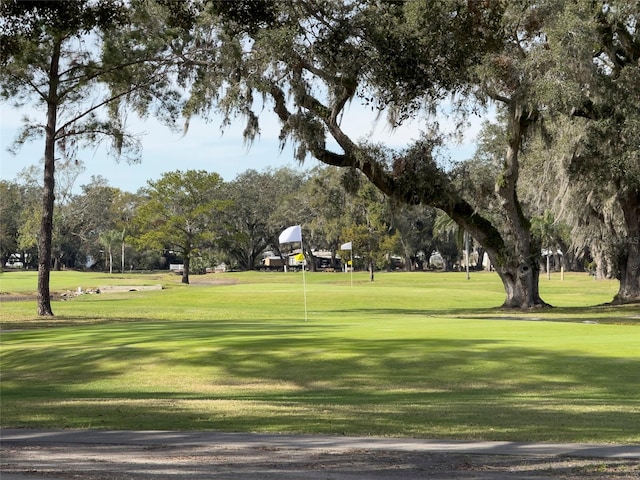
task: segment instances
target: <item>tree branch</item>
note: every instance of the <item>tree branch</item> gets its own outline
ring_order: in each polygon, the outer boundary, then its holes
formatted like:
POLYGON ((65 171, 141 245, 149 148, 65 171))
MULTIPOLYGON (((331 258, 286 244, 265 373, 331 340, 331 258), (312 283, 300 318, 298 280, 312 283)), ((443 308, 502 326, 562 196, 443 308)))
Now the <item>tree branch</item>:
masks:
POLYGON ((87 110, 72 118, 59 127, 55 134, 57 138, 60 134, 62 139, 65 135, 61 135, 70 125, 85 117, 91 113, 118 99, 130 94, 137 90, 144 88, 148 84, 153 83, 151 78, 150 82, 140 85, 134 85, 126 90, 105 99, 99 103, 92 106, 87 110))

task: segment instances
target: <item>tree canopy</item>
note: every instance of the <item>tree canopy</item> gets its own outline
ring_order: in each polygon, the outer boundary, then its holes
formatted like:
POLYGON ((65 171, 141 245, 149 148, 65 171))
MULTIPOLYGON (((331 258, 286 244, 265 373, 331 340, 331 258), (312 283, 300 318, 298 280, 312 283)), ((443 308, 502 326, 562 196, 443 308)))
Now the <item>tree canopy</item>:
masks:
POLYGON ((180 254, 183 258, 183 266, 182 283, 189 283, 191 257, 201 249, 213 246, 219 237, 222 226, 220 216, 231 203, 227 200, 222 199, 220 193, 222 181, 218 174, 201 171, 189 170, 184 172, 178 171, 165 173, 158 181, 149 181, 146 191, 148 199, 138 207, 133 223, 138 234, 135 240, 139 243, 157 248, 161 250, 167 248, 180 254))

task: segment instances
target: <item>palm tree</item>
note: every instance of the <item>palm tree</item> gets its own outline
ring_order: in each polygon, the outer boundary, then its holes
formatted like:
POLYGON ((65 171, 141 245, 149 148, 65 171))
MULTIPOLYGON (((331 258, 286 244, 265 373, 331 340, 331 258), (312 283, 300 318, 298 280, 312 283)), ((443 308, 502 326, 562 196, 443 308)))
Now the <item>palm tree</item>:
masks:
POLYGON ((439 237, 448 239, 453 238, 459 251, 464 249, 467 279, 469 279, 469 243, 470 241, 468 232, 451 219, 446 213, 440 212, 434 223, 433 230, 434 237, 439 237))
POLYGON ((531 231, 533 235, 540 239, 542 245, 546 251, 546 264, 547 278, 550 279, 550 258, 551 254, 558 255, 558 240, 560 236, 553 214, 550 210, 545 210, 543 215, 533 217, 531 221, 531 231))
POLYGON ((99 241, 101 245, 103 245, 108 253, 109 263, 109 273, 112 274, 113 272, 113 254, 112 249, 113 245, 121 241, 124 247, 124 231, 122 232, 115 230, 108 230, 100 233, 99 237, 99 241))

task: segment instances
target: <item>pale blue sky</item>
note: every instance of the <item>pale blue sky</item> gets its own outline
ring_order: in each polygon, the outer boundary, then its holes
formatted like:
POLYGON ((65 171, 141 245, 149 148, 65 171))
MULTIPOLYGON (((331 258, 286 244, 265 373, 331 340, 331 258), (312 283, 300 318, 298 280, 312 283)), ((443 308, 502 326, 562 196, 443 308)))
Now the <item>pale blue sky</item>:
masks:
MULTIPOLYGON (((91 175, 100 175, 106 178, 111 186, 133 193, 147 184, 147 180, 157 180, 163 172, 178 170, 201 169, 220 174, 227 182, 248 169, 262 170, 269 167, 291 166, 297 168, 311 168, 319 163, 311 158, 301 167, 295 162, 290 146, 280 153, 278 138, 279 125, 274 113, 266 110, 261 116, 261 135, 249 149, 242 141, 242 124, 234 124, 221 134, 219 121, 206 122, 193 118, 186 136, 173 132, 153 119, 143 122, 135 120, 130 131, 136 133, 146 132, 142 139, 142 162, 134 165, 116 161, 108 156, 104 148, 81 151, 78 156, 84 163, 86 170, 75 183, 77 188, 89 182, 91 175)), ((16 157, 6 150, 16 137, 24 113, 0 103, 0 180, 16 180, 21 170, 31 165, 38 165, 43 156, 44 146, 42 140, 37 140, 23 146, 16 157)), ((389 128, 383 118, 376 121, 376 115, 354 102, 342 120, 343 129, 354 139, 365 138, 375 141, 381 141, 394 148, 402 148, 418 137, 422 126, 415 122, 394 131, 389 128)), ((482 119, 475 118, 462 145, 452 145, 450 149, 452 157, 457 160, 469 158, 474 152, 474 141, 482 119)))

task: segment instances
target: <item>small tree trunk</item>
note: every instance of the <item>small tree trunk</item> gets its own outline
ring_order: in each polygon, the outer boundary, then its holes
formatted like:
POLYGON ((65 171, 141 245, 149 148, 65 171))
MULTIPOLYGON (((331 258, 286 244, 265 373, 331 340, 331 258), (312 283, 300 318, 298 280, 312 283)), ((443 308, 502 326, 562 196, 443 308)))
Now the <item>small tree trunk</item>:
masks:
POLYGON ((550 256, 549 251, 547 251, 546 258, 546 269, 547 279, 549 279, 551 278, 550 265, 550 256))
POLYGON ((59 74, 59 62, 61 47, 59 41, 55 43, 50 65, 49 76, 49 88, 47 106, 47 124, 45 128, 44 177, 43 199, 42 203, 43 207, 41 220, 39 240, 38 279, 38 316, 53 316, 50 295, 50 278, 52 254, 53 221, 55 190, 55 141, 57 118, 57 90, 59 74))
POLYGON ((339 270, 340 264, 339 266, 339 262, 337 258, 335 250, 332 249, 331 252, 331 268, 333 268, 335 270, 339 270))
POLYGON ((190 259, 190 255, 186 254, 184 255, 183 264, 183 272, 181 280, 181 283, 185 284, 189 284, 189 277, 190 259))
POLYGON ((404 259, 405 264, 404 267, 405 271, 415 271, 415 265, 412 258, 410 254, 405 254, 405 261, 404 259))
POLYGON ((125 271, 125 247, 124 234, 124 230, 123 232, 123 236, 121 244, 121 271, 124 275, 125 271))
POLYGON ((55 165, 53 147, 54 141, 47 128, 47 137, 45 151, 44 185, 43 196, 43 208, 41 220, 38 248, 38 316, 53 316, 50 298, 50 280, 52 249, 52 232, 54 197, 54 179, 55 165))
POLYGON ((308 247, 304 246, 306 247, 302 253, 305 255, 306 259, 308 259, 307 266, 307 271, 312 272, 316 272, 318 271, 316 258, 313 254, 312 249, 308 247))
POLYGON ((484 255, 485 251, 483 247, 479 246, 477 248, 476 246, 477 257, 477 261, 475 270, 480 271, 484 269, 483 265, 484 255))

